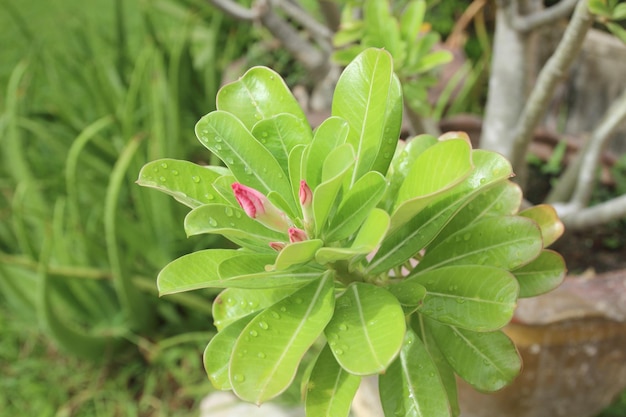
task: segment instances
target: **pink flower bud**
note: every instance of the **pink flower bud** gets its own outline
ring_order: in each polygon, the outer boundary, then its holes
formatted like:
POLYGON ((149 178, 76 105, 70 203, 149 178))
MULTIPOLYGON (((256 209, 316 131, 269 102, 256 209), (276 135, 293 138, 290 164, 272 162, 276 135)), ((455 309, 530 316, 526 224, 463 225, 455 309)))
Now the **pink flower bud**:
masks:
POLYGON ((260 192, 252 188, 239 183, 232 183, 232 187, 235 197, 242 208, 248 216, 256 220, 271 229, 282 232, 286 231, 289 227, 289 223, 285 214, 277 208, 260 192))
POLYGON ((269 242, 269 246, 276 251, 279 252, 287 245, 283 242, 269 242))
POLYGON ((304 226, 306 231, 312 235, 314 230, 314 218, 312 202, 313 200, 313 193, 308 185, 304 179, 300 181, 299 195, 299 199, 301 204, 303 216, 304 226))
POLYGON ((304 230, 293 227, 292 227, 288 229, 289 237, 289 239, 291 243, 299 242, 303 241, 308 240, 308 236, 304 230))
POLYGON ((306 182, 305 180, 301 180, 300 183, 299 196, 300 202, 303 207, 312 205, 313 194, 310 188, 306 182))

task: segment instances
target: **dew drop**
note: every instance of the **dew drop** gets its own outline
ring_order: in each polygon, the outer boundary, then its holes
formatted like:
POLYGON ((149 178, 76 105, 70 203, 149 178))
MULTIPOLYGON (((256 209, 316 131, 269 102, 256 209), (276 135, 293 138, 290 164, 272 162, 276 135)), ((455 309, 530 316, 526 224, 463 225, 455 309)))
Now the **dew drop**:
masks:
POLYGON ((261 133, 261 135, 263 138, 267 138, 268 137, 268 133, 264 131, 264 132, 261 133))
POLYGON ((254 116, 257 120, 261 120, 262 118, 260 114, 256 113, 255 112, 254 116))
POLYGON ((218 149, 218 151, 222 149, 222 147, 219 143, 214 146, 217 151, 218 149))
POLYGON ((234 381, 238 382, 242 382, 246 380, 245 379, 244 375, 240 374, 235 374, 233 377, 234 381))
POLYGON ((250 336, 255 337, 259 336, 258 335, 258 332, 256 330, 252 330, 249 332, 250 336))
POLYGON ((158 179, 162 182, 166 182, 166 178, 163 176, 162 176, 158 179))
POLYGON ((280 317, 281 317, 279 313, 275 311, 273 311, 272 310, 271 315, 274 319, 280 319, 280 317))
POLYGON ((171 171, 172 175, 177 176, 179 175, 179 172, 177 170, 173 170, 171 171))
POLYGON ((205 197, 210 201, 215 199, 214 195, 208 193, 204 195, 206 196, 205 197))
POLYGON ((229 157, 227 157, 226 159, 225 157, 225 162, 228 164, 234 164, 234 162, 233 158, 229 157))
POLYGON ((335 333, 329 333, 327 336, 328 340, 333 342, 330 343, 334 343, 338 338, 338 335, 335 333))
POLYGON ((153 170, 155 173, 159 171, 158 167, 154 167, 153 170))
POLYGON ((218 223, 217 222, 214 218, 209 218, 208 221, 209 225, 213 227, 216 227, 218 223))
POLYGON ((199 183, 200 181, 200 177, 198 176, 192 176, 192 181, 196 183, 199 183))
POLYGON ((297 297, 294 299, 294 303, 297 304, 301 304, 303 300, 299 297, 297 297))
POLYGON ((258 301, 254 300, 248 302, 248 306, 251 308, 256 308, 258 305, 258 301))
POLYGON ((486 178, 482 177, 484 178, 482 178, 479 180, 480 184, 485 184, 486 180, 486 178))
POLYGON ((160 164, 163 169, 167 169, 168 168, 168 164, 164 162, 160 164))
POLYGON ((338 355, 343 355, 344 351, 341 349, 335 349, 335 353, 338 355))
POLYGON ((232 217, 234 213, 232 208, 228 206, 224 209, 225 211, 226 216, 231 217, 232 217))
POLYGON ((284 313, 285 312, 287 311, 287 308, 284 306, 283 305, 280 309, 280 311, 284 313))
POLYGON ((338 329, 342 331, 346 331, 348 327, 346 326, 348 325, 341 323, 338 327, 338 329))
POLYGON ((258 323, 260 328, 264 330, 267 330, 269 327, 267 323, 268 322, 262 321, 261 321, 258 323))
POLYGON ((266 354, 262 352, 258 352, 257 357, 262 359, 266 357, 266 354))
POLYGON ((461 298, 457 298, 457 303, 462 304, 465 302, 465 299, 461 298))
POLYGON ((215 141, 218 142, 218 143, 223 141, 222 137, 218 136, 215 136, 215 141))
POLYGON ((231 305, 235 304, 235 300, 232 297, 228 297, 226 301, 227 304, 231 305))
POLYGON ((467 241, 471 239, 471 233, 465 233, 463 236, 463 240, 467 241))

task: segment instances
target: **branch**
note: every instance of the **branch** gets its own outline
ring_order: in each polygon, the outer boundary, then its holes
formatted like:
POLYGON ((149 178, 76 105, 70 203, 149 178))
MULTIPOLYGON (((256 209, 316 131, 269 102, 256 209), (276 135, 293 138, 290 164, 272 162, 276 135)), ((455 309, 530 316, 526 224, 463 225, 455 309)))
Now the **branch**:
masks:
POLYGON ((242 6, 230 0, 208 0, 212 5, 231 17, 239 20, 248 21, 253 21, 259 19, 262 13, 262 8, 257 8, 249 9, 242 6))
POLYGON ((552 23, 562 18, 567 18, 580 0, 563 0, 558 3, 546 9, 523 16, 517 15, 512 16, 511 24, 518 32, 527 33, 541 27, 552 23))
POLYGON ((286 14, 299 23, 315 37, 323 40, 327 42, 330 49, 330 43, 329 43, 333 36, 332 30, 320 23, 297 4, 287 0, 282 0, 277 3, 280 8, 283 9, 286 14))
POLYGON ((626 90, 624 90, 620 96, 614 101, 608 110, 600 124, 594 131, 589 141, 589 145, 582 157, 576 188, 572 197, 572 202, 581 206, 585 206, 589 203, 593 189, 595 185, 597 168, 599 164, 602 151, 610 138, 622 121, 626 120, 626 90))
POLYGON ((613 199, 591 207, 580 210, 569 210, 565 212, 558 210, 558 205, 555 206, 567 230, 576 230, 587 229, 604 224, 610 221, 620 219, 626 217, 626 194, 613 199))
POLYGON ((533 137, 534 130, 546 110, 555 88, 579 52, 587 32, 593 21, 592 16, 588 9, 587 0, 580 0, 557 48, 541 71, 535 85, 513 132, 513 149, 511 158, 513 167, 521 178, 521 184, 525 179, 525 159, 528 147, 533 137))

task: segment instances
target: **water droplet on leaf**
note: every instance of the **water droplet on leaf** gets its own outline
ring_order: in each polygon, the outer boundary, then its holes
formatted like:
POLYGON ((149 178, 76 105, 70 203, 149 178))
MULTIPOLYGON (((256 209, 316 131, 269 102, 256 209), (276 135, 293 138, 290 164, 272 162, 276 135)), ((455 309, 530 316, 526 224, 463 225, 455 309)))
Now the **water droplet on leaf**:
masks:
POLYGON ((260 328, 264 330, 267 330, 269 327, 267 323, 268 322, 262 321, 261 321, 258 323, 260 328))

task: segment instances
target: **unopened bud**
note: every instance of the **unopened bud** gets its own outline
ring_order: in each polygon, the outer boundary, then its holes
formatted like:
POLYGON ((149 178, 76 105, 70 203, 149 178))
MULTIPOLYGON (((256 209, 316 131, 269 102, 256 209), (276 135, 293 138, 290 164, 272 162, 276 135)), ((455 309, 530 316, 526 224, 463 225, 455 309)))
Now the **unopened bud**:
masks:
POLYGON ((289 227, 289 223, 286 215, 269 201, 266 196, 254 189, 246 186, 240 183, 233 183, 232 187, 235 197, 242 208, 246 213, 250 217, 257 220, 267 227, 280 232, 285 232, 289 227))

